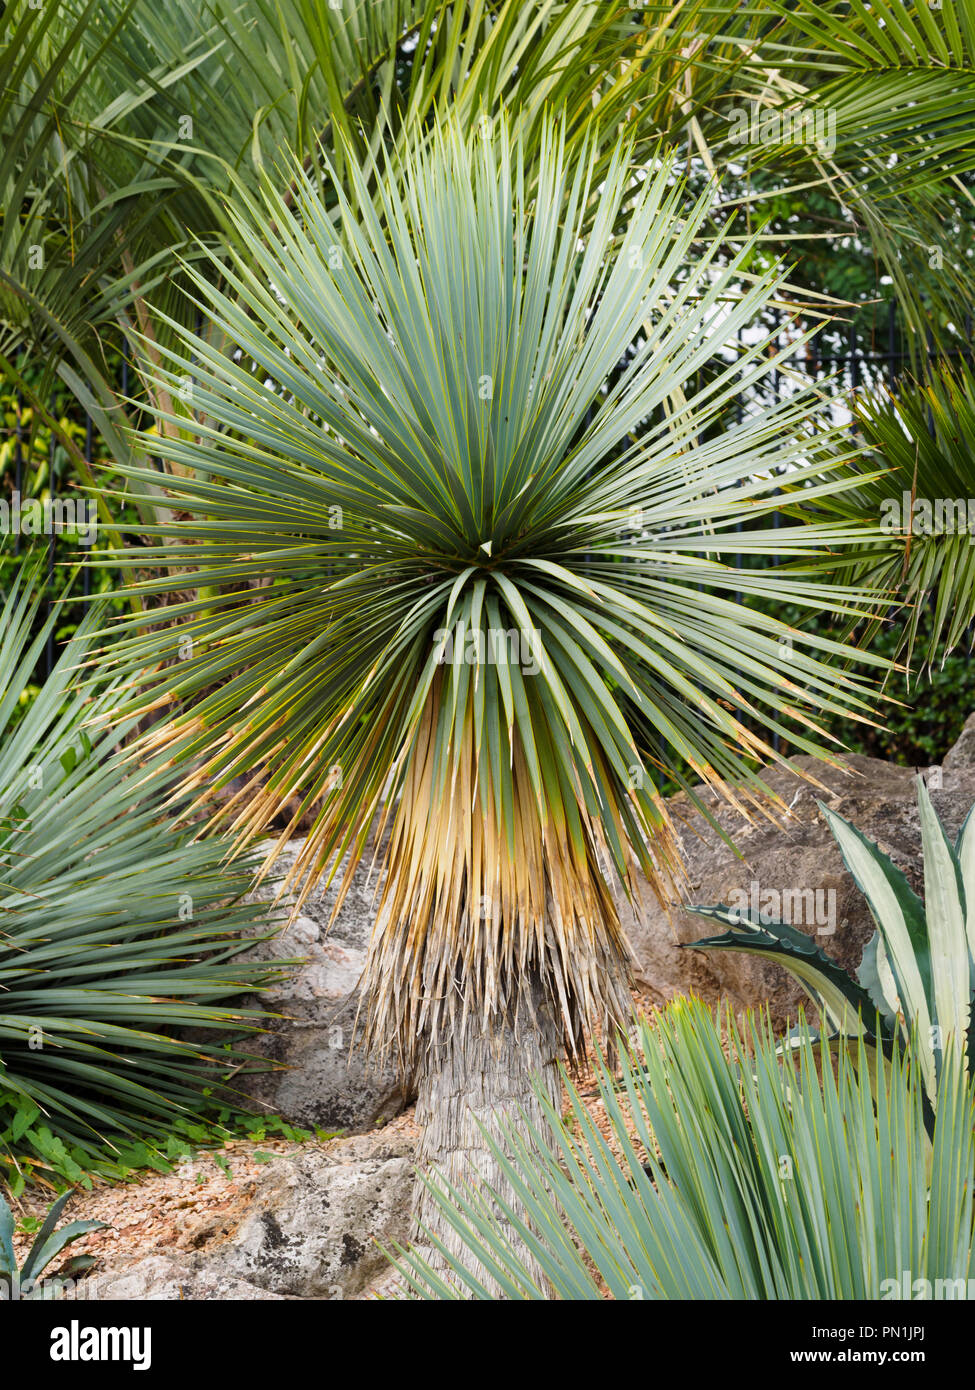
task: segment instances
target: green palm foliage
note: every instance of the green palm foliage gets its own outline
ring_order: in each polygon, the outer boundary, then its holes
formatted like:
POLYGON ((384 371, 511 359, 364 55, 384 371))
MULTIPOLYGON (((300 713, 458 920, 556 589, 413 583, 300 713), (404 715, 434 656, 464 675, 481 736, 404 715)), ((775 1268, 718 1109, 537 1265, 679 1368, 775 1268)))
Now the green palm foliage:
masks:
MULTIPOLYGON (((964 185, 975 163, 969 131, 975 102, 975 6, 971 0, 945 0, 938 6, 918 6, 907 0, 788 0, 771 0, 777 23, 770 22, 766 8, 748 9, 754 44, 747 63, 736 72, 730 100, 755 106, 760 121, 767 113, 817 112, 833 133, 824 147, 809 139, 789 140, 783 122, 782 137, 746 149, 747 166, 767 169, 776 181, 787 170, 799 189, 820 191, 835 202, 844 227, 837 235, 854 234, 876 251, 909 327, 907 351, 920 354, 928 334, 939 345, 957 347, 960 341, 949 325, 963 323, 973 291, 964 253, 959 255, 953 232, 971 199, 964 185)), ((742 147, 730 143, 727 96, 704 126, 715 166, 742 156, 742 147)))
POLYGON ((899 1038, 916 1059, 930 1099, 935 1097, 944 1069, 959 1062, 967 1069, 975 1054, 975 1034, 970 1025, 975 976, 975 809, 969 814, 953 846, 936 816, 924 781, 918 778, 918 797, 924 866, 925 901, 913 892, 904 873, 861 831, 820 803, 848 868, 865 897, 877 927, 853 979, 802 931, 775 920, 755 922, 729 907, 691 907, 686 910, 728 925, 726 933, 687 944, 688 949, 746 951, 774 961, 788 971, 815 1001, 831 1034, 847 1037, 866 1036, 887 1045, 899 1038))
MULTIPOLYGON (((258 5, 175 3, 166 7, 130 0, 120 7, 103 0, 72 0, 41 8, 13 0, 0 11, 0 190, 0 367, 37 409, 43 410, 54 373, 90 413, 107 446, 120 461, 130 458, 123 425, 126 408, 107 357, 117 351, 123 334, 132 352, 138 331, 145 335, 134 365, 152 364, 161 321, 150 318, 148 303, 194 320, 177 258, 195 256, 195 238, 216 246, 228 234, 218 195, 236 177, 254 183, 264 156, 314 148, 333 111, 355 124, 344 104, 359 87, 376 103, 396 63, 396 44, 417 18, 416 8, 396 0, 352 0, 337 9, 326 0, 258 5)), ((141 489, 140 511, 149 519, 167 516, 158 480, 141 489)), ((60 438, 82 478, 93 484, 81 452, 60 438)))
POLYGON ((550 1112, 553 1138, 534 1129, 504 1131, 505 1146, 488 1139, 515 1198, 500 1208, 491 1189, 470 1185, 450 1189, 431 1177, 428 1183, 447 1224, 463 1241, 464 1257, 451 1256, 439 1242, 449 1269, 438 1274, 419 1252, 398 1252, 409 1295, 430 1299, 490 1298, 481 1270, 511 1299, 765 1299, 872 1299, 903 1296, 904 1274, 967 1298, 973 1273, 973 1197, 975 1190, 972 1083, 958 1079, 940 1090, 932 1143, 923 1123, 924 1088, 896 1047, 888 1067, 873 1065, 864 1046, 833 1059, 804 1032, 790 1055, 783 1058, 767 1021, 749 1015, 740 1030, 729 1015, 722 1028, 701 1001, 679 1000, 639 1028, 639 1042, 624 1048, 618 1079, 601 1062, 597 1068, 599 1096, 609 1122, 609 1142, 571 1084, 567 1117, 550 1112), (525 1251, 538 1263, 548 1287, 527 1267, 525 1251))
POLYGON ((717 242, 699 245, 704 200, 693 206, 663 161, 627 208, 628 152, 622 147, 596 190, 597 152, 573 160, 550 128, 535 190, 528 189, 521 146, 487 130, 468 139, 455 127, 409 157, 402 184, 390 166, 372 197, 358 172, 353 202, 334 181, 334 221, 307 178, 293 204, 274 192, 237 218, 239 244, 225 294, 195 275, 201 305, 226 336, 223 347, 188 334, 160 380, 193 404, 181 438, 165 441, 174 505, 187 515, 136 557, 162 573, 131 588, 137 596, 203 586, 209 596, 168 606, 172 629, 147 633, 124 621, 116 659, 143 678, 132 712, 180 702, 181 712, 153 733, 152 749, 201 762, 188 786, 254 773, 254 787, 226 808, 227 821, 247 839, 293 794, 306 809, 324 797, 291 879, 306 893, 337 853, 360 854, 377 813, 390 834, 383 920, 366 981, 374 1034, 414 1061, 423 1039, 459 1014, 492 1015, 529 965, 546 981, 573 1048, 587 1018, 618 1017, 626 1007, 617 967, 625 952, 610 888, 614 876, 633 886, 637 867, 663 892, 676 868, 671 827, 655 779, 676 755, 726 795, 759 804, 765 791, 749 760, 775 758, 769 738, 744 722, 759 713, 770 731, 791 711, 810 729, 796 744, 818 749, 817 714, 868 708, 868 685, 828 664, 841 647, 811 644, 780 656, 791 630, 734 600, 734 591, 778 595, 808 607, 856 604, 857 594, 817 583, 824 549, 852 543, 857 527, 771 527, 778 468, 813 499, 845 484, 822 480, 836 436, 820 423, 820 398, 802 393, 735 423, 731 406, 743 383, 761 380, 788 358, 763 339, 724 362, 718 350, 778 294, 779 273, 745 278, 716 262, 717 242), (791 568, 736 571, 722 557, 740 551, 788 558, 791 568))
POLYGON ((933 369, 923 381, 902 385, 892 394, 868 393, 855 405, 855 420, 866 447, 860 467, 873 473, 856 488, 827 505, 832 512, 849 518, 867 515, 880 519, 881 534, 859 552, 849 569, 849 578, 895 596, 906 609, 900 650, 913 656, 920 617, 927 606, 933 610, 930 636, 921 656, 926 666, 970 638, 975 616, 975 466, 971 460, 975 441, 975 375, 967 363, 933 369))
POLYGON ((340 160, 345 141, 362 157, 453 110, 471 124, 505 100, 519 112, 529 132, 538 130, 547 102, 565 111, 576 137, 583 138, 597 98, 606 122, 622 121, 636 86, 649 89, 653 75, 630 63, 625 78, 610 75, 636 38, 626 4, 583 3, 524 6, 519 0, 446 6, 441 0, 278 0, 239 5, 221 0, 175 0, 163 10, 145 0, 74 0, 41 9, 13 0, 0 13, 0 121, 5 147, 0 163, 0 346, 8 375, 16 375, 15 350, 25 348, 60 371, 118 450, 125 447, 112 428, 112 386, 101 359, 105 337, 116 343, 118 329, 149 334, 145 361, 153 362, 153 336, 166 329, 147 312, 149 303, 192 324, 195 315, 183 292, 178 256, 194 256, 196 239, 220 246, 230 232, 218 197, 237 179, 253 189, 264 164, 272 166, 292 150, 312 169, 322 147, 340 160))
POLYGON ((947 254, 938 275, 929 274, 928 257, 965 200, 959 185, 972 171, 970 128, 975 95, 972 0, 943 0, 936 9, 894 1, 801 0, 750 7, 726 0, 635 7, 626 0, 472 0, 451 4, 438 0, 309 0, 169 0, 164 9, 146 0, 64 0, 52 7, 11 0, 0 14, 0 187, 0 338, 10 371, 12 347, 25 344, 59 371, 112 434, 111 387, 100 357, 106 332, 114 343, 118 327, 150 330, 148 302, 184 316, 176 252, 192 255, 196 238, 218 246, 231 234, 213 192, 227 188, 231 170, 253 189, 260 170, 293 149, 310 169, 322 148, 341 166, 346 145, 359 156, 408 141, 454 112, 466 128, 507 108, 533 156, 540 149, 547 111, 563 112, 572 146, 586 142, 598 121, 602 162, 608 165, 620 130, 630 132, 642 161, 661 146, 684 153, 706 174, 731 163, 771 174, 771 185, 745 194, 752 211, 785 190, 816 189, 836 210, 836 219, 875 247, 916 330, 934 303, 933 332, 960 318, 972 284, 965 258, 947 254), (817 111, 836 127, 828 149, 784 133, 744 146, 735 142, 735 117, 747 105, 761 116, 817 111), (28 261, 37 246, 46 248, 43 268, 28 261))
POLYGON ((194 842, 192 828, 175 829, 162 813, 173 787, 172 775, 149 766, 124 768, 116 745, 133 732, 129 723, 107 730, 101 721, 118 694, 109 685, 80 683, 78 667, 89 652, 95 612, 89 616, 22 719, 10 724, 56 618, 41 621, 26 571, 7 596, 0 615, 0 863, 0 1127, 12 1148, 3 1158, 16 1166, 16 1152, 40 1155, 58 1141, 83 1163, 124 1135, 164 1139, 174 1118, 196 1118, 208 1108, 205 1087, 226 1104, 231 1095, 220 1079, 247 1059, 235 1044, 265 1016, 238 1006, 239 996, 269 979, 268 966, 236 959, 269 924, 265 907, 241 901, 250 881, 245 867, 230 872, 220 864, 224 848, 215 840, 194 842), (191 1042, 178 1031, 199 1030, 191 1042))

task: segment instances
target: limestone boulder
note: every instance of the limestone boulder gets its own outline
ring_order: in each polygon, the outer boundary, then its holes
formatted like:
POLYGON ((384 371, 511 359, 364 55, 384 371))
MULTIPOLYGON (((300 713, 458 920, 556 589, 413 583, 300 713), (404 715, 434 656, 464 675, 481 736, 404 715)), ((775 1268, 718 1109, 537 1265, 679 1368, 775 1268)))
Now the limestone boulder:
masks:
POLYGON ((361 1297, 373 1282, 388 1274, 390 1266, 380 1247, 409 1241, 415 1141, 408 1133, 397 1133, 356 1136, 326 1150, 308 1146, 274 1159, 262 1173, 246 1203, 229 1221, 223 1214, 188 1231, 184 1242, 192 1253, 194 1269, 205 1270, 207 1279, 252 1285, 274 1294, 310 1299, 347 1299, 361 1297))
MULTIPOLYGON (((236 1084, 255 1102, 298 1126, 353 1133, 367 1131, 398 1114, 411 1099, 392 1068, 376 1065, 362 1052, 357 990, 375 917, 373 885, 368 879, 369 856, 355 874, 352 887, 334 923, 330 925, 337 889, 314 890, 299 914, 268 941, 258 944, 251 955, 268 960, 300 959, 301 963, 254 1001, 278 1015, 248 1048, 284 1068, 241 1075, 236 1084)), ((283 848, 275 869, 283 877, 301 849, 303 841, 295 838, 283 848)), ((258 895, 272 899, 276 888, 263 884, 258 895)))
POLYGON ((115 1269, 109 1269, 78 1284, 77 1292, 69 1290, 68 1299, 83 1299, 87 1301, 118 1300, 147 1301, 252 1301, 279 1301, 290 1297, 270 1291, 258 1285, 225 1275, 185 1256, 180 1257, 164 1254, 154 1254, 115 1269))

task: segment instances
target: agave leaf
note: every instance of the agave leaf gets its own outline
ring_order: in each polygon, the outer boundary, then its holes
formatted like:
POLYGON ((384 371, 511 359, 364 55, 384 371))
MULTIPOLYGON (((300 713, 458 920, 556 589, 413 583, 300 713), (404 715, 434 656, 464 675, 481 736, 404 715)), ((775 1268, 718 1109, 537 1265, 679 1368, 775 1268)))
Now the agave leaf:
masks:
POLYGON ((871 996, 834 960, 807 935, 788 924, 777 922, 757 925, 727 906, 713 907, 688 906, 684 909, 692 914, 723 922, 730 927, 725 934, 680 944, 685 949, 743 951, 773 961, 791 974, 820 1008, 824 1009, 831 1026, 843 1033, 857 1035, 869 1027, 876 1008, 871 996))
POLYGON ((16 1269, 15 1258, 13 1247, 14 1221, 11 1209, 4 1197, 0 1192, 0 1276, 12 1276, 16 1269))
MULTIPOLYGON (((81 1220, 69 1223, 60 1229, 48 1234, 47 1238, 43 1239, 43 1232, 39 1234, 21 1271, 22 1279, 39 1278, 48 1266, 66 1246, 89 1232, 100 1229, 109 1229, 107 1223, 95 1220, 81 1220)), ((49 1223, 45 1222, 45 1231, 49 1223)))
POLYGON ((895 1025, 899 1004, 896 983, 887 958, 883 937, 879 930, 875 930, 865 947, 856 975, 857 981, 868 993, 874 1005, 891 1028, 895 1025))
POLYGON ((930 949, 935 1020, 938 1031, 935 1052, 944 1053, 950 1040, 959 1047, 963 1044, 970 1020, 971 964, 966 926, 966 898, 960 863, 933 808, 924 779, 918 778, 918 797, 924 866, 925 903, 930 949))
POLYGON ((60 1195, 48 1210, 43 1223, 36 1235, 29 1253, 21 1270, 21 1276, 24 1280, 30 1277, 35 1266, 42 1247, 54 1231, 58 1220, 66 1205, 73 1194, 70 1189, 60 1195))
MULTIPOLYGON (((885 952, 897 985, 901 1013, 917 1025, 919 1039, 932 1038, 930 1009, 931 981, 930 952, 924 906, 910 887, 906 877, 868 837, 838 814, 819 801, 819 806, 840 848, 844 861, 866 900, 878 929, 884 936, 885 952)), ((922 1042, 922 1061, 929 1090, 933 1094, 936 1082, 933 1053, 928 1042, 926 1048, 922 1042)))
MULTIPOLYGON (((967 914, 970 908, 965 875, 971 872, 974 819, 969 815, 954 848, 948 843, 922 782, 918 792, 928 904, 923 904, 910 887, 904 874, 860 831, 821 805, 846 863, 869 904, 877 928, 866 947, 856 974, 856 986, 864 994, 858 1007, 869 1019, 872 1005, 879 1013, 878 1036, 889 1039, 899 1025, 923 1067, 929 1102, 933 1099, 947 1038, 966 1039, 970 1027, 972 991, 975 987, 975 961, 969 943, 967 914)), ((731 924, 732 930, 723 937, 691 944, 705 948, 769 950, 770 936, 775 938, 777 952, 808 954, 809 938, 780 923, 759 926, 725 907, 688 910, 731 924)), ((838 996, 827 998, 822 977, 811 980, 819 999, 838 1026, 838 996)), ((792 962, 780 960, 804 985, 808 983, 792 962)), ((834 985, 842 986, 842 975, 831 961, 834 985)), ((970 1037, 964 1049, 971 1052, 970 1037)))
MULTIPOLYGON (((975 971, 975 806, 969 812, 960 830, 956 843, 955 852, 960 867, 967 908, 966 927, 969 952, 975 971)), ((971 982, 971 987, 975 989, 975 977, 971 982)))

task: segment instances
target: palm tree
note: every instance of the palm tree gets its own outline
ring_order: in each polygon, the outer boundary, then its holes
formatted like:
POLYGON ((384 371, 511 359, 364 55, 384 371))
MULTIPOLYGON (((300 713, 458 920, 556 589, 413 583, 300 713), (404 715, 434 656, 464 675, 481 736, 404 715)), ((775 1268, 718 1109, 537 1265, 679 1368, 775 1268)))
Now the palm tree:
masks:
MULTIPOLYGON (((823 503, 824 515, 850 518, 867 515, 880 518, 882 528, 875 539, 851 555, 845 574, 850 581, 896 597, 898 610, 903 616, 897 655, 915 656, 920 618, 929 604, 932 622, 922 656, 922 670, 966 641, 971 645, 975 620, 975 472, 971 461, 975 443, 975 372, 963 361, 953 366, 943 362, 931 367, 919 381, 907 380, 894 390, 868 392, 854 404, 854 419, 865 449, 854 467, 863 475, 857 487, 823 503)), ((860 639, 865 643, 890 611, 889 600, 860 639)))
MULTIPOLYGON (((121 563, 158 566, 158 577, 130 586, 139 597, 187 587, 208 594, 169 607, 175 626, 147 632, 140 617, 120 619, 111 656, 138 684, 126 714, 162 711, 148 750, 189 766, 184 785, 202 792, 249 772, 253 782, 216 817, 247 844, 293 796, 315 821, 286 885, 299 902, 351 852, 339 899, 376 826, 385 859, 379 913, 362 988, 368 1039, 418 1078, 425 1157, 457 1177, 471 1166, 494 1174, 494 1158, 471 1117, 518 1106, 541 1118, 530 1077, 540 1070, 554 1095, 557 1057, 579 1058, 594 1027, 609 1037, 628 1013, 628 954, 613 890, 671 895, 680 871, 660 776, 679 761, 735 804, 768 809, 756 763, 778 758, 769 738, 787 712, 806 723, 794 747, 822 752, 819 716, 838 711, 865 718, 870 685, 839 668, 847 649, 797 635, 734 594, 857 611, 858 591, 827 586, 819 575, 862 531, 843 522, 773 527, 779 471, 810 504, 847 486, 820 393, 807 390, 734 420, 737 393, 781 368, 801 342, 780 351, 765 334, 730 358, 720 351, 781 292, 782 271, 749 272, 750 242, 725 266, 702 229, 709 195, 691 203, 670 159, 658 162, 632 196, 630 150, 621 146, 607 166, 595 143, 571 155, 559 130, 546 127, 532 175, 521 138, 487 126, 469 136, 455 123, 374 171, 325 167, 328 203, 310 174, 295 171, 289 192, 239 199, 225 291, 191 267, 199 304, 216 329, 164 350, 163 391, 183 386, 192 411, 164 444, 175 508, 187 519, 154 529, 158 543, 121 563), (737 571, 726 558, 741 551, 783 562, 737 571)), ((435 1207, 422 1214, 445 1232, 435 1207)))

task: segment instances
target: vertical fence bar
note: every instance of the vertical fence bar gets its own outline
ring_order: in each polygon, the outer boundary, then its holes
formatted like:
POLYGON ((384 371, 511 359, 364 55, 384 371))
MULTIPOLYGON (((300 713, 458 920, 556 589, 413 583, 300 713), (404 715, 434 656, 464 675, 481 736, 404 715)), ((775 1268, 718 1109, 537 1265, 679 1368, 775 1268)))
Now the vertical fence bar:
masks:
MULTIPOLYGON (((54 606, 55 527, 54 522, 57 485, 56 468, 56 437, 52 427, 49 444, 48 490, 51 504, 49 514, 49 530, 47 550, 47 611, 49 620, 53 616, 54 606)), ((50 678, 54 663, 54 632, 53 625, 48 634, 46 648, 46 679, 50 678)), ((56 409, 55 405, 52 411, 52 418, 56 409)))
MULTIPOLYGON (((84 455, 89 474, 91 473, 92 455, 93 451, 92 422, 91 417, 86 414, 85 433, 84 455)), ((82 573, 83 587, 83 594, 86 599, 90 596, 90 588, 91 578, 89 565, 90 553, 84 564, 82 573)))
POLYGON ((849 327, 849 350, 847 360, 849 368, 849 373, 851 392, 855 394, 860 385, 859 361, 857 355, 857 345, 858 341, 855 321, 851 320, 849 327))

